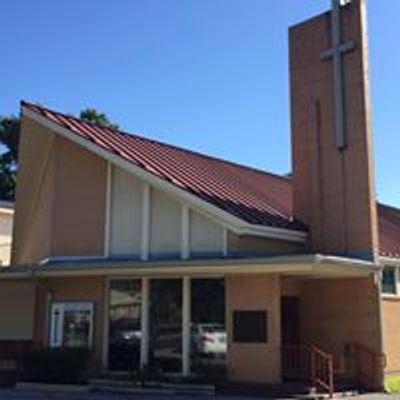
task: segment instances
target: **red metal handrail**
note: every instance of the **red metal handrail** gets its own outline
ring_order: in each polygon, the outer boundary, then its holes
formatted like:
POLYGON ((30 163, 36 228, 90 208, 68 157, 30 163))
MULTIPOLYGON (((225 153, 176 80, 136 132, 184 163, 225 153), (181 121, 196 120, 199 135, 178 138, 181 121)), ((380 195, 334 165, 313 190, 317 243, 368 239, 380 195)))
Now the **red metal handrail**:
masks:
POLYGON ((334 387, 334 379, 336 375, 345 374, 349 374, 367 389, 379 389, 381 385, 380 379, 380 373, 386 365, 386 355, 378 353, 363 345, 358 343, 351 343, 346 346, 346 353, 344 358, 343 354, 338 360, 334 359, 333 355, 327 353, 314 345, 286 345, 282 347, 282 369, 285 377, 292 378, 300 378, 309 379, 315 388, 321 388, 329 393, 329 397, 333 397, 334 387))
POLYGON ((314 345, 310 345, 310 355, 311 377, 311 382, 315 387, 319 386, 328 392, 331 399, 333 397, 334 387, 334 375, 333 356, 324 352, 320 349, 314 345))
POLYGON ((378 381, 379 371, 384 369, 386 365, 386 354, 375 352, 368 347, 359 343, 354 342, 347 345, 347 349, 346 350, 350 360, 353 374, 364 387, 368 389, 377 389, 381 385, 378 381))
MULTIPOLYGON (((282 367, 285 377, 294 378, 300 378, 309 379, 314 387, 319 387, 328 392, 330 397, 333 397, 334 387, 334 365, 333 356, 324 352, 315 345, 286 345, 282 347, 282 367)), ((341 365, 339 369, 341 371, 342 367, 341 365)))

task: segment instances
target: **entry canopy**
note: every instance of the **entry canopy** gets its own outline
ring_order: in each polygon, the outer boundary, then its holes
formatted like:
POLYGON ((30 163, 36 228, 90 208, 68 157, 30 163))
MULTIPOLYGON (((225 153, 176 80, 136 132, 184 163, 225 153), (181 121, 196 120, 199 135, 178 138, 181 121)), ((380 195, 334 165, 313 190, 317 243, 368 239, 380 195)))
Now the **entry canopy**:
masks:
POLYGON ((141 276, 220 276, 234 274, 271 274, 292 275, 314 278, 325 278, 356 277, 367 276, 372 273, 380 271, 381 267, 373 262, 350 258, 328 255, 311 254, 307 255, 279 256, 264 258, 240 259, 190 260, 175 260, 147 262, 127 260, 113 260, 97 257, 65 257, 45 260, 41 263, 34 265, 7 267, 0 270, 0 279, 33 278, 37 279, 51 277, 78 276, 108 276, 112 275, 141 276))

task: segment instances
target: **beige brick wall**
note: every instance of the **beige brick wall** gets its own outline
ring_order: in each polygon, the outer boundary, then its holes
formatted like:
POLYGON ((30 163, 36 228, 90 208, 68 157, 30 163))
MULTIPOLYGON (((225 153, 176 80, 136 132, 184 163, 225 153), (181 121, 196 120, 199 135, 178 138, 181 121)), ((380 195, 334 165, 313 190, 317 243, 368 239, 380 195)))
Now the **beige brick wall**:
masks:
POLYGON ((35 310, 34 339, 37 343, 42 343, 47 345, 48 339, 47 303, 49 293, 52 302, 62 302, 66 301, 83 302, 93 302, 95 306, 94 331, 94 349, 91 361, 91 368, 95 370, 100 370, 102 366, 103 338, 104 328, 105 306, 104 301, 106 280, 102 277, 82 277, 80 278, 54 278, 41 282, 37 290, 35 310))
POLYGON ((52 218, 52 237, 51 255, 58 256, 104 255, 104 239, 106 196, 107 161, 63 138, 57 138, 56 151, 56 171, 55 194, 52 218))
MULTIPOLYGON (((379 296, 374 276, 367 278, 353 278, 314 280, 303 281, 300 308, 302 341, 306 343, 314 343, 327 352, 333 354, 337 357, 344 354, 346 344, 354 342, 359 343, 367 347, 377 354, 381 354, 382 350, 381 346, 382 342, 380 326, 379 296)), ((379 382, 382 371, 377 369, 377 382, 379 382)))
POLYGON ((50 130, 23 116, 20 143, 20 161, 17 182, 15 220, 13 234, 12 263, 28 263, 37 261, 50 256, 87 255, 103 255, 106 190, 106 162, 93 154, 62 138, 57 136, 50 130))
POLYGON ((4 280, 0 282, 0 340, 33 340, 33 335, 35 294, 35 283, 27 280, 25 281, 4 280))
POLYGON ((228 254, 236 253, 241 254, 280 255, 285 254, 304 253, 307 249, 306 244, 302 243, 287 242, 287 241, 244 235, 240 236, 228 231, 227 245, 228 249, 228 254))
POLYGON ((281 379, 280 344, 281 339, 280 324, 280 281, 277 275, 238 275, 226 277, 226 299, 228 342, 228 353, 227 366, 229 379, 241 382, 272 383, 279 383, 281 379), (234 310, 242 311, 247 310, 264 310, 268 312, 268 342, 251 344, 233 343, 232 338, 232 314, 234 310))
POLYGON ((379 353, 380 349, 379 302, 374 277, 368 278, 352 278, 317 280, 308 280, 303 282, 301 301, 302 325, 302 335, 305 340, 320 344, 323 349, 333 351, 338 354, 343 353, 345 344, 353 341, 364 345, 379 353))
POLYGON ((382 301, 383 327, 384 346, 384 350, 387 360, 387 365, 385 371, 386 373, 395 372, 400 372, 400 297, 394 297, 392 298, 386 297, 382 301))
POLYGON ((295 215, 310 226, 312 247, 314 251, 329 253, 349 254, 367 257, 377 250, 377 225, 372 152, 369 95, 367 36, 365 32, 365 22, 360 0, 356 0, 341 10, 344 40, 354 40, 355 50, 345 54, 343 62, 348 146, 346 150, 340 151, 336 148, 335 135, 333 75, 333 60, 321 60, 321 54, 331 46, 330 33, 330 15, 327 13, 294 27, 290 31, 290 67, 291 89, 292 142, 294 205, 295 215))
POLYGON ((15 211, 13 232, 12 259, 12 264, 27 263, 47 257, 50 253, 51 216, 52 212, 55 173, 54 160, 54 149, 55 135, 50 131, 41 127, 24 116, 21 122, 21 131, 19 149, 19 166, 17 178, 15 211))

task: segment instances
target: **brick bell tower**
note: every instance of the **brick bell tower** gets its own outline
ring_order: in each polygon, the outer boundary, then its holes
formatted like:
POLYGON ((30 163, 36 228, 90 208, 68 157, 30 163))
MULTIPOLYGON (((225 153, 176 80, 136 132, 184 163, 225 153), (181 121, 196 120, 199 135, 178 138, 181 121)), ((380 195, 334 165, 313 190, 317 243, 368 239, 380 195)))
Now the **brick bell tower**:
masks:
POLYGON ((332 0, 332 10, 293 27, 289 31, 290 55, 291 111, 294 215, 310 226, 310 245, 312 251, 374 260, 377 249, 377 217, 372 154, 368 62, 368 47, 365 0, 332 0))

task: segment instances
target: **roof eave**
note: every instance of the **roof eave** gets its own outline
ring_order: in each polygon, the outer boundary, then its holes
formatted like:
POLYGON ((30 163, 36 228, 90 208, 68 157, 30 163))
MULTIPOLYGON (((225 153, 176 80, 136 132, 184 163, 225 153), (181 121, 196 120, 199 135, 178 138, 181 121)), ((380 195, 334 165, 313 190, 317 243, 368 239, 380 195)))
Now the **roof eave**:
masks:
POLYGON ((74 260, 62 264, 52 263, 31 266, 23 270, 18 271, 18 267, 11 267, 7 270, 0 271, 0 280, 13 278, 26 279, 30 278, 37 279, 53 277, 98 276, 178 276, 186 275, 191 276, 224 276, 230 274, 276 274, 307 277, 311 279, 320 278, 336 278, 365 277, 380 270, 380 266, 371 262, 349 258, 317 254, 282 256, 264 258, 236 259, 192 260, 146 261, 127 261, 105 260, 101 262, 89 262, 74 260))
POLYGON ((400 256, 381 255, 379 257, 379 262, 382 264, 388 264, 398 266, 400 266, 400 256))

